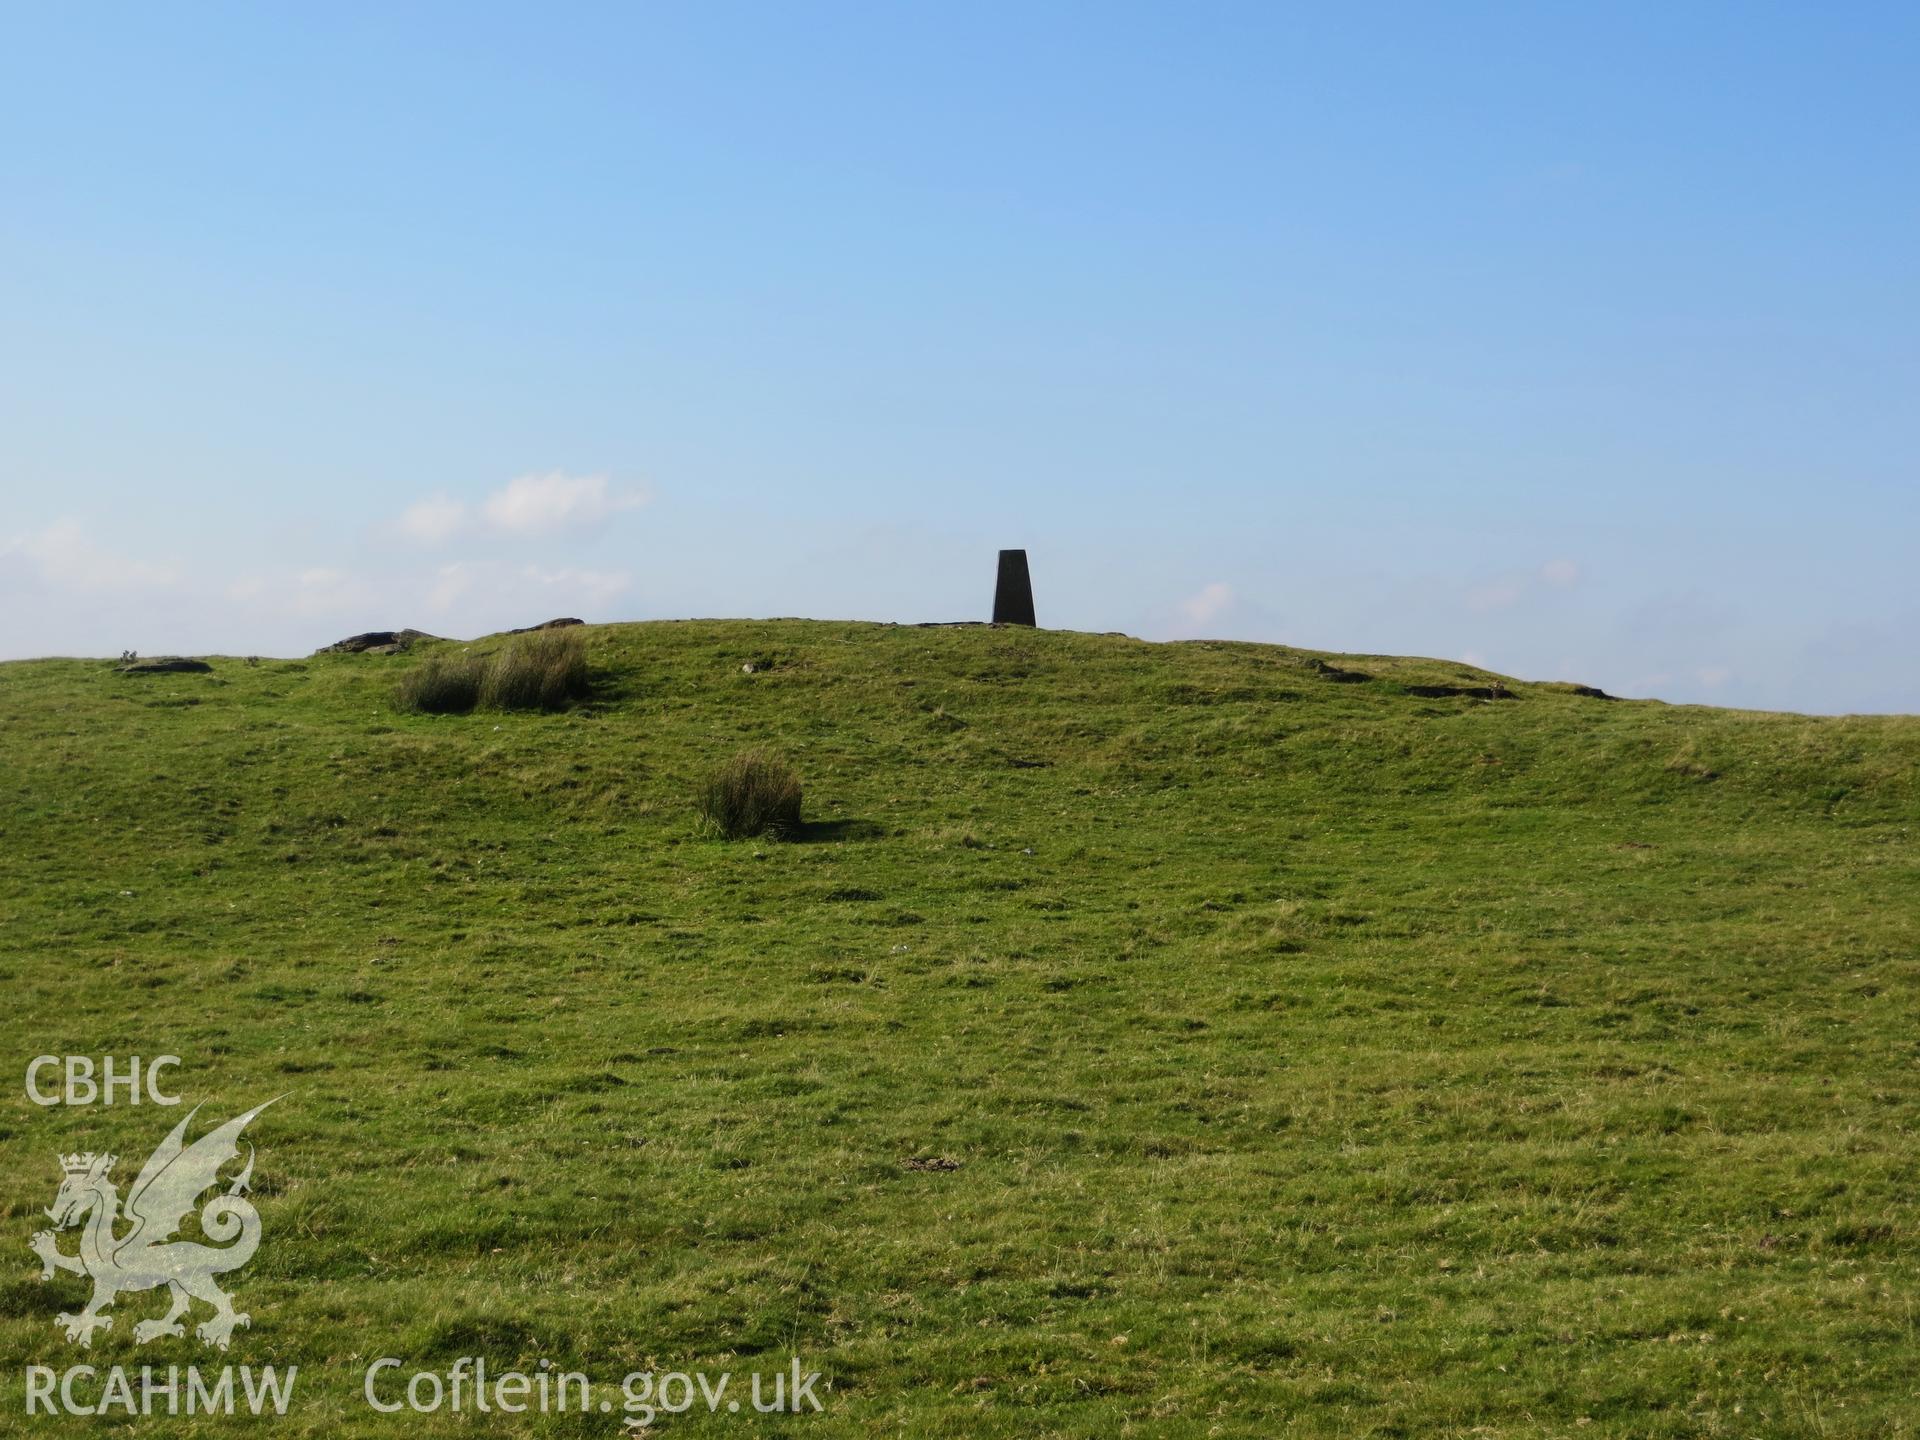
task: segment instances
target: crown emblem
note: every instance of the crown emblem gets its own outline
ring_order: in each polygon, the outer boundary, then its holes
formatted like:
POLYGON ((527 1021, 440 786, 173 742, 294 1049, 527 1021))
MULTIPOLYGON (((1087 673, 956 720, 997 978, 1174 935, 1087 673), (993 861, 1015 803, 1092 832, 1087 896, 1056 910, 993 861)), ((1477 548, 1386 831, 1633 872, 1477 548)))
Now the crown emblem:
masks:
POLYGON ((91 1172, 94 1168, 96 1161, 100 1162, 99 1167, 103 1172, 110 1169, 116 1157, 110 1154, 96 1155, 93 1151, 60 1156, 61 1167, 67 1175, 83 1175, 91 1172))

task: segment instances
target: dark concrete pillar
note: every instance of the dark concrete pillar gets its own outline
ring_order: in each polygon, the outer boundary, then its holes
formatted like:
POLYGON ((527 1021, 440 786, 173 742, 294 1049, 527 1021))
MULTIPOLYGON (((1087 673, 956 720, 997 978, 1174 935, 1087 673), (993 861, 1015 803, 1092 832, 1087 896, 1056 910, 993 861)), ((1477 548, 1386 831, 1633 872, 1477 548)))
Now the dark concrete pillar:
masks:
POLYGON ((1020 548, 999 551, 998 574, 992 618, 995 623, 1036 626, 1036 619, 1026 552, 1020 548))

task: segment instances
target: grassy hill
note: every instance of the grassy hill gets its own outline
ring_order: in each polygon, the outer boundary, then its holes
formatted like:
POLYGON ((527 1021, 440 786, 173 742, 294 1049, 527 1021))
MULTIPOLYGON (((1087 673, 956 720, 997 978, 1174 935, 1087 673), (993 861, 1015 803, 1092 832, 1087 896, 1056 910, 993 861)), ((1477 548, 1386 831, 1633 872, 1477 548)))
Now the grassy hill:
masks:
MULTIPOLYGON (((554 1363, 611 1382, 632 1369, 824 1370, 826 1414, 773 1424, 749 1415, 663 1419, 654 1433, 981 1436, 1892 1436, 1916 1434, 1920 1076, 1920 719, 1818 719, 1614 701, 1434 662, 1016 630, 693 621, 591 628, 594 699, 565 714, 397 714, 395 680, 436 648, 127 677, 94 660, 0 666, 0 964, 8 1067, 42 1053, 181 1055, 171 1083, 212 1122, 286 1092, 253 1127, 265 1242, 232 1287, 254 1319, 228 1359, 300 1365, 299 1401, 273 1434, 619 1433, 616 1415, 520 1423, 371 1416, 359 1399, 365 1361, 554 1363), (788 843, 704 839, 690 809, 702 773, 747 743, 785 750, 806 778, 808 827, 788 843)), ((214 1363, 188 1342, 135 1346, 130 1329, 164 1302, 130 1295, 84 1356, 53 1329, 82 1282, 41 1283, 26 1244, 59 1180, 55 1151, 115 1148, 128 1175, 184 1110, 33 1108, 15 1085, 2 1113, 0 1338, 12 1411, 25 1363, 214 1363)), ((175 1420, 167 1435, 247 1429, 175 1420)))

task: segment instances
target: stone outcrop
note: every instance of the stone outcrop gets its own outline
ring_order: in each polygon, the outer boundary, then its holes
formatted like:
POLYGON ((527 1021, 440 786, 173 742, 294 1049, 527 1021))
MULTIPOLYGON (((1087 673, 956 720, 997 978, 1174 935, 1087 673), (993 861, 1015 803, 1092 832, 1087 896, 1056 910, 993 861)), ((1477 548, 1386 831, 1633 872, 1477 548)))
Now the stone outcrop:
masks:
POLYGON ((314 654, 347 653, 395 654, 405 652, 415 641, 439 638, 415 629, 408 628, 396 631, 376 631, 352 636, 320 649, 314 654))
POLYGON ((118 674, 209 673, 214 668, 206 661, 187 657, 166 656, 132 659, 116 667, 118 674))

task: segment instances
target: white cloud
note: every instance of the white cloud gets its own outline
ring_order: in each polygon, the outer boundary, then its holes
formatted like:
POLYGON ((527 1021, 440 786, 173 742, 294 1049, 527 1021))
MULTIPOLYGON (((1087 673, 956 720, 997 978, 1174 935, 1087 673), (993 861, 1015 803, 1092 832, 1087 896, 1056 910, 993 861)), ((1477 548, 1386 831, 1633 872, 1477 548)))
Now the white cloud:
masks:
POLYGON ((605 473, 577 476, 557 471, 516 477, 474 506, 449 494, 437 493, 410 504, 392 524, 396 535, 422 546, 439 546, 479 526, 500 535, 522 537, 588 529, 615 514, 645 505, 652 497, 643 489, 614 491, 605 473))
POLYGON ((428 608, 437 614, 445 614, 464 596, 471 590, 476 578, 476 567, 469 564, 450 564, 439 568, 424 600, 428 608))
POLYGON ((609 572, 566 567, 548 571, 532 565, 515 568, 488 562, 463 562, 440 566, 424 593, 424 605, 436 616, 451 616, 459 623, 489 627, 495 624, 528 624, 550 617, 534 610, 555 606, 571 610, 598 610, 630 587, 633 579, 627 571, 609 572))
POLYGON ((557 471, 539 475, 522 475, 486 499, 481 509, 489 527, 502 533, 525 535, 591 526, 615 513, 644 505, 650 497, 643 492, 612 493, 606 475, 571 476, 557 471))
POLYGON ((1208 584, 1195 594, 1179 602, 1178 608, 1181 615, 1193 624, 1205 624, 1217 618, 1233 607, 1234 598, 1230 585, 1216 581, 1208 584))
POLYGON ((1165 640, 1204 638, 1227 640, 1278 638, 1283 632, 1282 620, 1255 598, 1250 598, 1226 581, 1210 581, 1186 596, 1165 602, 1138 617, 1136 623, 1143 635, 1165 640))
POLYGON ((61 589, 73 591, 113 591, 172 586, 180 579, 174 566, 150 564, 106 549, 94 542, 77 521, 60 520, 39 531, 0 540, 0 556, 20 556, 32 564, 44 582, 61 589))
POLYGON ((397 522, 397 530, 407 538, 423 545, 438 545, 444 543, 467 524, 467 507, 464 502, 442 494, 438 494, 417 502, 402 513, 397 522))
POLYGON ((327 567, 312 567, 299 572, 288 603, 293 613, 304 618, 318 618, 357 613, 365 610, 375 601, 374 587, 351 573, 327 567))
POLYGON ((1568 589, 1577 583, 1581 574, 1580 566, 1570 559, 1556 558, 1543 563, 1531 572, 1517 572, 1467 587, 1463 596, 1468 611, 1481 614, 1508 609, 1536 596, 1543 585, 1559 589, 1568 589))
POLYGON ((1508 581, 1500 581, 1473 587, 1467 591, 1466 602, 1468 609, 1476 613, 1482 613, 1509 608, 1522 598, 1524 587, 1520 584, 1508 581))
POLYGON ((547 589, 560 589, 580 598, 602 604, 628 589, 632 582, 631 575, 625 571, 607 572, 567 568, 551 571, 544 571, 529 565, 522 573, 526 578, 547 589))
POLYGON ((1697 682, 1710 689, 1716 689, 1727 683, 1733 676, 1732 668, 1722 665, 1703 667, 1696 674, 1697 682))

